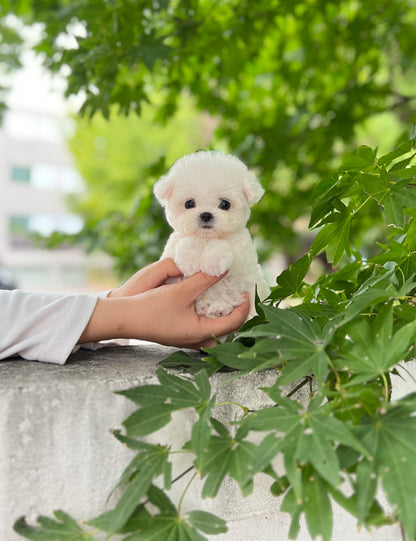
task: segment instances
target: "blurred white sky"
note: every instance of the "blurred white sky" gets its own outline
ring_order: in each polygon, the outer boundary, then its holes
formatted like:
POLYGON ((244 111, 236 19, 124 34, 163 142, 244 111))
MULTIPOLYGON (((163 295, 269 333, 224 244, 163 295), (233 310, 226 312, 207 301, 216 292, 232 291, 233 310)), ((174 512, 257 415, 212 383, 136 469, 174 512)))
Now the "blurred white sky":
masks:
POLYGON ((68 106, 62 98, 65 87, 65 82, 62 78, 55 76, 51 76, 41 65, 40 59, 36 57, 32 51, 26 51, 22 56, 23 68, 19 70, 10 76, 11 85, 11 89, 7 97, 7 104, 12 109, 29 110, 61 115, 65 114, 68 110, 68 106))

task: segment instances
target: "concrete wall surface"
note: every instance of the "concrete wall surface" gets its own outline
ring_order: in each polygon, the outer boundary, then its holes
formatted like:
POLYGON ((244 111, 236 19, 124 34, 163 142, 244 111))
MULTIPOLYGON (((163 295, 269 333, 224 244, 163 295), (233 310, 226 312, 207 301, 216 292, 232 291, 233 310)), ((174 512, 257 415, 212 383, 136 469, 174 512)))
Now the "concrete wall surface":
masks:
MULTIPOLYGON (((0 541, 15 541, 21 538, 12 531, 13 523, 23 514, 31 524, 39 514, 50 516, 53 510, 62 509, 78 520, 88 520, 113 506, 119 494, 108 497, 133 455, 110 434, 110 429, 118 428, 136 406, 113 391, 156 382, 155 370, 158 362, 168 356, 170 349, 150 344, 137 346, 105 348, 93 352, 82 350, 72 356, 64 367, 13 359, 0 363, 0 541)), ((218 541, 284 541, 288 540, 289 516, 279 512, 280 500, 270 495, 270 478, 261 474, 256 478, 254 493, 243 499, 235 482, 227 478, 215 500, 200 500, 201 482, 196 478, 186 495, 182 509, 203 509, 214 513, 228 521, 229 533, 209 538, 218 541)), ((257 387, 272 385, 276 377, 275 370, 255 374, 218 388, 217 401, 235 401, 256 410, 267 404, 267 398, 257 387)), ((402 539, 399 526, 381 528, 370 533, 363 529, 358 533, 355 520, 334 505, 334 541, 398 541, 402 539)), ((176 412, 170 424, 149 438, 154 443, 169 443, 173 451, 189 439, 193 418, 191 411, 176 412)), ((173 463, 174 475, 178 475, 191 464, 192 455, 177 454, 173 463)), ((238 419, 242 409, 228 404, 218 411, 220 420, 238 419)), ((171 498, 178 498, 189 480, 188 475, 173 486, 171 498)), ((222 373, 211 378, 213 387, 218 385, 231 375, 222 373)), ((309 391, 305 386, 295 397, 307 403, 309 391)), ((310 537, 303 523, 298 541, 310 541, 310 537)))

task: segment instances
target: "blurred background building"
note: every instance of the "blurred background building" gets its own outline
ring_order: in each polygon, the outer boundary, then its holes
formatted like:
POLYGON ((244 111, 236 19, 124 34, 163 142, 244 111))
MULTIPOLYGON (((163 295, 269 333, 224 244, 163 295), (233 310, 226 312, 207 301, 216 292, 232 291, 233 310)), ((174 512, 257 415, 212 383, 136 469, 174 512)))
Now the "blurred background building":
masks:
POLYGON ((8 105, 9 109, 4 116, 0 131, 0 277, 3 287, 16 285, 23 289, 42 291, 83 292, 107 287, 111 281, 111 262, 108 256, 100 255, 88 256, 81 247, 63 246, 58 249, 49 250, 36 240, 36 235, 49 236, 52 232, 76 233, 83 227, 82 219, 68 210, 66 199, 70 194, 78 193, 83 190, 83 181, 74 167, 72 157, 65 143, 70 123, 63 106, 59 88, 53 88, 53 81, 43 74, 35 59, 26 64, 26 68, 15 77, 8 105))

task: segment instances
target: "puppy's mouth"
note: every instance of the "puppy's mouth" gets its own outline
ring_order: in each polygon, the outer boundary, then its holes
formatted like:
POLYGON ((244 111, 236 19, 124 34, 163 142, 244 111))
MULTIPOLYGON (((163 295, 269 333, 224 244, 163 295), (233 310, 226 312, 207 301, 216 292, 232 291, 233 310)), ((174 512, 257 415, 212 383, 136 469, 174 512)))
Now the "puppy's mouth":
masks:
POLYGON ((212 225, 204 224, 200 226, 201 229, 208 230, 213 229, 213 226, 212 225))

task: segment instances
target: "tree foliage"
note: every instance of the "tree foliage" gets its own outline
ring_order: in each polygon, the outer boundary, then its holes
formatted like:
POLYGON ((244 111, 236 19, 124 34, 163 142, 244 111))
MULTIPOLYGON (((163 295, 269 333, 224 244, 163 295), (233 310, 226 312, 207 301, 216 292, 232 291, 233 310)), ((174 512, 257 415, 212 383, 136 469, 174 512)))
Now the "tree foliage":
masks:
POLYGON ((73 541, 94 537, 93 527, 111 536, 120 533, 126 541, 159 539, 203 541, 204 535, 226 532, 225 521, 200 510, 185 512, 166 495, 172 484, 171 452, 179 450, 146 441, 146 436, 178 420, 171 416, 174 411, 192 410, 195 420, 182 450, 194 456, 191 468, 182 475, 195 471, 203 479, 202 497, 216 497, 226 475, 235 479, 244 497, 251 495, 257 473, 269 475, 272 495, 281 498, 275 502, 291 519, 289 538, 297 539, 303 514, 311 537, 331 541, 333 526, 332 499, 357 519, 358 524, 370 528, 401 522, 407 541, 416 539, 416 516, 413 509, 416 496, 416 392, 392 400, 391 375, 406 370, 405 364, 413 359, 416 336, 416 215, 414 198, 416 194, 415 140, 410 140, 380 158, 370 147, 361 147, 346 159, 341 169, 322 179, 316 186, 310 226, 321 228, 309 251, 279 276, 269 298, 256 306, 258 314, 229 339, 206 351, 203 360, 177 351, 157 369, 158 384, 145 385, 119 392, 139 407, 124 422, 124 433, 115 430, 114 436, 137 453, 119 480, 124 492, 115 507, 82 527, 60 510, 53 519, 39 517, 37 527, 28 525, 22 517, 14 529, 26 538, 38 541, 62 539, 73 541), (224 368, 235 371, 231 379, 270 368, 277 370, 274 384, 260 389, 272 400, 272 406, 250 412, 245 404, 239 404, 243 413, 237 422, 234 412, 227 424, 216 419, 219 405, 208 376, 224 368), (371 204, 377 209, 386 239, 371 258, 354 249, 352 230, 355 221, 366 215, 371 204), (312 261, 324 250, 332 263, 339 262, 339 269, 308 283, 306 277, 312 261), (297 392, 303 385, 311 385, 310 401, 306 405, 297 399, 297 392), (380 489, 385 493, 391 510, 387 511, 379 501, 380 489), (276 468, 276 456, 283 458, 284 472, 276 468), (254 445, 251 434, 263 434, 258 443, 254 445), (294 389, 285 395, 288 383, 294 389), (350 253, 350 261, 341 258, 350 253))
POLYGON ((22 66, 21 65, 19 58, 21 51, 22 43, 22 39, 18 31, 13 26, 7 18, 0 18, 0 75, 1 79, 0 88, 0 121, 6 108, 5 103, 6 98, 9 87, 7 83, 7 75, 22 66))
MULTIPOLYGON (((156 120, 167 121, 177 109, 179 96, 184 93, 191 95, 198 109, 209 112, 219 121, 214 143, 237 155, 258 172, 266 189, 266 196, 253 212, 253 228, 263 254, 284 246, 286 252, 297 252, 296 233, 292 226, 299 216, 307 215, 315 182, 330 167, 338 166, 340 157, 356 145, 357 132, 366 133, 368 119, 389 112, 390 124, 382 129, 384 137, 394 124, 397 137, 407 138, 416 119, 414 51, 416 47, 415 25, 416 19, 415 0, 389 0, 370 3, 363 0, 326 1, 250 0, 224 0, 219 3, 208 0, 109 1, 95 0, 19 0, 5 3, 5 12, 11 11, 27 23, 40 22, 44 30, 37 48, 49 70, 65 73, 68 83, 67 94, 81 94, 85 98, 80 113, 91 116, 100 111, 107 118, 116 106, 121 113, 142 113, 144 103, 153 103, 156 120)), ((136 235, 135 224, 149 211, 146 205, 127 215, 122 231, 116 228, 121 215, 110 216, 103 229, 100 224, 91 224, 92 243, 103 245, 118 258, 113 241, 136 235), (111 227, 116 234, 107 237, 111 227)), ((160 227, 162 219, 161 212, 146 223, 160 227)), ((166 236, 152 236, 160 250, 166 236)), ((130 247, 130 261, 137 247, 124 244, 124 251, 130 247)), ((147 258, 155 257, 142 247, 147 258)))

